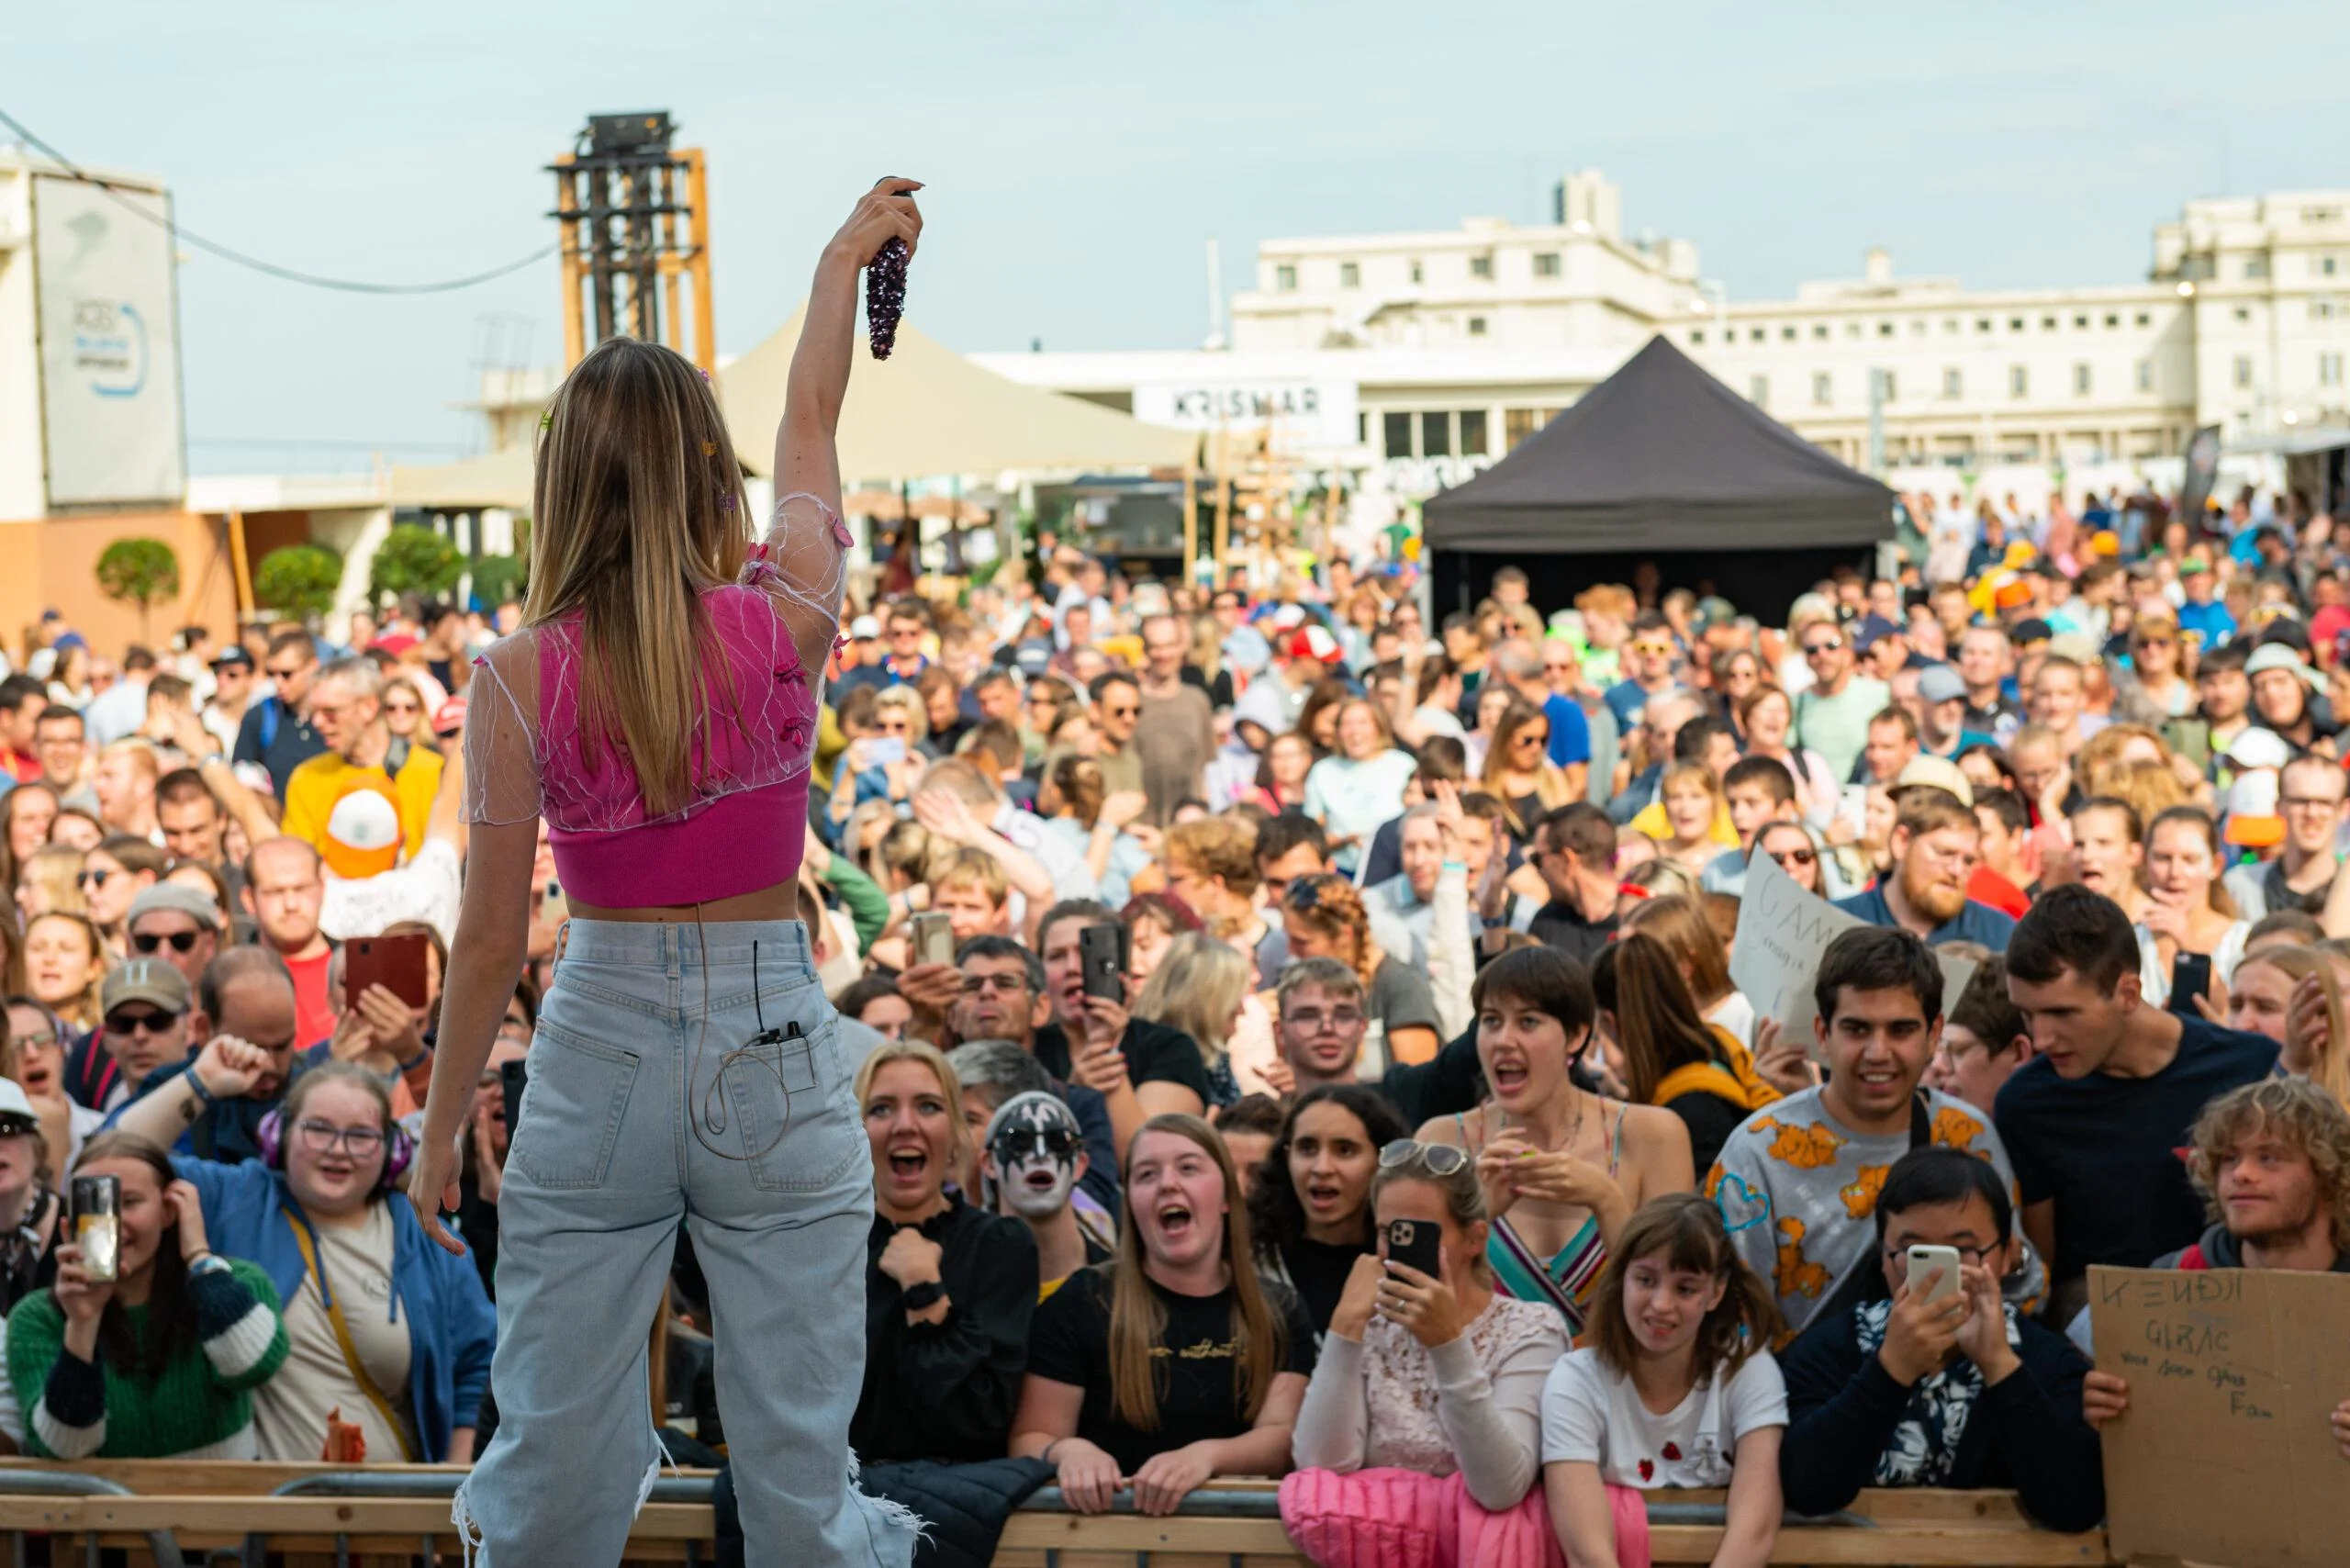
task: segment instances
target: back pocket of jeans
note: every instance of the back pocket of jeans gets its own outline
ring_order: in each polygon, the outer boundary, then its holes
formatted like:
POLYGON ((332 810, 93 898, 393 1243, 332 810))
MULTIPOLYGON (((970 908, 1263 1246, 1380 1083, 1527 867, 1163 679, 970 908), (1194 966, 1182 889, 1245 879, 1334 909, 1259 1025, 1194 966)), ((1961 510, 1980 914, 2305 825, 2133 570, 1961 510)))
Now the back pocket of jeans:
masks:
POLYGON ((607 1179, 641 1058, 636 1054, 606 1043, 590 1040, 542 1018, 533 1039, 520 1116, 509 1158, 543 1189, 573 1189, 600 1186, 607 1179))
POLYGON ((734 1125, 722 1145, 749 1164, 755 1185, 765 1192, 816 1192, 834 1182, 847 1164, 868 1156, 836 1058, 839 1050, 837 1017, 829 1015, 809 1035, 745 1046, 727 1054, 722 1072, 725 1099, 734 1125))

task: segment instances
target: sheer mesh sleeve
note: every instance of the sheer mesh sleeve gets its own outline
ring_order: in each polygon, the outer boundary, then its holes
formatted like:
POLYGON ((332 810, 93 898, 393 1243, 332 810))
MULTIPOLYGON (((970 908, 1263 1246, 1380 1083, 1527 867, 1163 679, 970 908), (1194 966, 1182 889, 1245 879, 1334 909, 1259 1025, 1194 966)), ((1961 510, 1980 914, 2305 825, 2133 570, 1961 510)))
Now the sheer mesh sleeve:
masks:
POLYGON ((461 815, 465 823, 500 825, 539 817, 543 808, 542 756, 536 738, 539 678, 538 634, 534 628, 503 639, 475 661, 476 676, 469 688, 464 744, 465 796, 461 815))
POLYGON ((839 633, 839 613, 844 585, 845 554, 853 539, 837 512, 817 497, 797 491, 778 499, 767 532, 744 568, 742 582, 760 588, 772 604, 789 634, 812 687, 819 684, 839 633))

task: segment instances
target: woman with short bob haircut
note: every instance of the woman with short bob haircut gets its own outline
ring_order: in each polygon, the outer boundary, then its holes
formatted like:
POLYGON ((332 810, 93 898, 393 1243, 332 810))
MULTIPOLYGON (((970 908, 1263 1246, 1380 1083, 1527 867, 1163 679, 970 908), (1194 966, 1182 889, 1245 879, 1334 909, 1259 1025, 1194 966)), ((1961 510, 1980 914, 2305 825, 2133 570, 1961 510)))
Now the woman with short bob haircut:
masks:
POLYGON ((1289 1469, 1292 1428, 1314 1360, 1313 1329, 1294 1294, 1261 1284, 1253 1270, 1248 1216, 1230 1157, 1214 1130, 1196 1116, 1176 1114, 1151 1117, 1128 1146, 1124 1174, 1125 1209, 1115 1261, 1079 1271, 1035 1312, 1026 1382, 1013 1424, 1012 1456, 1039 1458, 1055 1466, 1064 1499, 1077 1513, 1103 1513, 1122 1485, 1131 1484, 1137 1512, 1170 1515, 1189 1494, 1217 1474, 1278 1475, 1289 1469))

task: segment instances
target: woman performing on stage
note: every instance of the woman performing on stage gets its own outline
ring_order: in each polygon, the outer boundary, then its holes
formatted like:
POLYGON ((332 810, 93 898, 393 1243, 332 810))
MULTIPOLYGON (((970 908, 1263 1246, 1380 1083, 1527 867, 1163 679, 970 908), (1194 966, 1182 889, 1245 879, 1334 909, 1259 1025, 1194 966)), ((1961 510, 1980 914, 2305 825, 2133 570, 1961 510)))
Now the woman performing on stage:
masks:
POLYGON ((707 378, 669 349, 616 339, 589 353, 557 390, 539 439, 526 624, 479 661, 465 735, 469 868, 411 1196, 435 1239, 456 1248, 436 1215, 457 1205, 458 1145, 475 1088, 524 960, 538 820, 543 816, 573 919, 539 1023, 500 1199, 496 1439, 457 1496, 455 1521, 488 1568, 616 1562, 662 1459, 650 1416, 646 1346, 681 1218, 688 1215, 717 1319, 717 1377, 752 1563, 904 1565, 912 1556, 913 1521, 855 1487, 847 1438, 862 1380, 866 1248, 873 1215, 872 1168, 833 1009, 819 983, 794 903, 823 672, 837 633, 845 546, 834 435, 849 374, 859 274, 891 241, 918 241, 917 182, 889 179, 867 194, 822 253, 811 287, 776 448, 774 518, 755 543, 728 431, 707 378))

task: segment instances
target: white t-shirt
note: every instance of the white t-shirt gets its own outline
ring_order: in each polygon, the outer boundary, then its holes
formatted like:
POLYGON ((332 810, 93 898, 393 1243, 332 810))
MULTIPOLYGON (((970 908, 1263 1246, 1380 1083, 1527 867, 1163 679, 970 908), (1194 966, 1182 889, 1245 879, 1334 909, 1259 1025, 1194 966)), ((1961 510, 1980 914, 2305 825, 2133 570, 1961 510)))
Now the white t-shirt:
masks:
POLYGON ((1629 1378, 1608 1368, 1593 1349, 1580 1349, 1562 1358, 1549 1374, 1542 1400, 1542 1456, 1544 1462, 1595 1462, 1605 1482, 1634 1488, 1728 1486, 1737 1442, 1747 1431, 1788 1424, 1787 1400, 1782 1372, 1767 1350, 1751 1354, 1725 1386, 1713 1378, 1700 1383, 1673 1412, 1660 1417, 1646 1411, 1629 1378))

